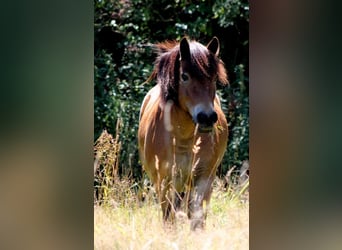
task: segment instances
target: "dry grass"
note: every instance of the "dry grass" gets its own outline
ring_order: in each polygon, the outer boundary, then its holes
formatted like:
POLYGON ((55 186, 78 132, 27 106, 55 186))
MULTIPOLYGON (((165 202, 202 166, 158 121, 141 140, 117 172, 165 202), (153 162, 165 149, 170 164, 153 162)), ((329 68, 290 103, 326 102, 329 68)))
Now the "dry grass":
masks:
MULTIPOLYGON (((248 192, 249 184, 248 177, 243 170, 237 177, 237 181, 232 177, 237 175, 231 175, 234 168, 229 171, 225 179, 228 188, 226 188, 223 180, 215 179, 214 189, 204 231, 190 232, 190 224, 186 216, 179 216, 174 227, 167 227, 163 224, 160 206, 157 204, 153 190, 148 189, 146 185, 134 183, 130 177, 118 177, 118 160, 121 149, 121 144, 119 137, 121 122, 117 122, 117 133, 114 137, 104 131, 94 145, 95 156, 94 169, 94 249, 104 250, 109 249, 147 249, 151 250, 156 249, 235 249, 249 249, 249 211, 248 192)), ((248 162, 244 165, 248 168, 248 162)))
POLYGON ((186 218, 178 219, 177 224, 172 228, 168 228, 164 226, 161 218, 161 209, 151 198, 143 204, 135 203, 129 205, 122 204, 99 206, 95 205, 94 210, 94 218, 95 226, 94 231, 95 249, 203 249, 249 249, 249 211, 248 196, 248 191, 243 191, 239 194, 235 192, 223 192, 220 187, 216 185, 212 198, 206 224, 206 229, 202 231, 190 232, 190 224, 186 218))

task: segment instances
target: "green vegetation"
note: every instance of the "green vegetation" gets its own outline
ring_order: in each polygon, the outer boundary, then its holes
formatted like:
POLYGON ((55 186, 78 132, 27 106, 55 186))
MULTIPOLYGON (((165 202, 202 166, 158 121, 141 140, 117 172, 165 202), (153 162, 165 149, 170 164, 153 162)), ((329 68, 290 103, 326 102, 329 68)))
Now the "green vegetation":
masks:
POLYGON ((118 176, 129 176, 139 180, 142 174, 137 149, 137 135, 139 111, 142 100, 144 96, 154 83, 144 84, 151 72, 155 56, 151 48, 151 44, 169 39, 179 40, 182 36, 187 35, 205 44, 215 35, 219 38, 221 45, 220 55, 226 66, 230 82, 228 87, 217 86, 221 97, 223 108, 229 123, 230 132, 228 148, 218 175, 224 176, 233 167, 237 174, 243 161, 248 159, 249 143, 248 56, 248 39, 249 9, 247 0, 231 0, 193 1, 177 0, 173 1, 159 0, 94 0, 95 14, 94 20, 95 38, 94 87, 94 141, 96 141, 105 129, 110 135, 116 135, 115 143, 120 143, 119 151, 115 155, 118 176))

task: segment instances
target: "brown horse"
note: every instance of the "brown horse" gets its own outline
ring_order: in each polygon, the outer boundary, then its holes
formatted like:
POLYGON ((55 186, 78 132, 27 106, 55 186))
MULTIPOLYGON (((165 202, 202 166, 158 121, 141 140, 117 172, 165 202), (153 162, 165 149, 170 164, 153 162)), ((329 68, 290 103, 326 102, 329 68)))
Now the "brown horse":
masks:
POLYGON ((158 54, 154 69, 149 80, 156 79, 157 83, 147 94, 143 101, 140 112, 140 121, 138 135, 140 156, 143 166, 154 186, 161 204, 164 221, 170 220, 174 222, 176 213, 183 203, 191 222, 191 229, 203 228, 206 216, 206 208, 209 203, 212 190, 212 184, 217 168, 221 161, 226 148, 228 135, 228 126, 225 116, 220 107, 220 102, 216 93, 216 80, 224 84, 229 84, 223 62, 218 58, 219 50, 219 41, 215 36, 207 46, 184 38, 179 43, 173 42, 166 42, 157 44, 158 54))

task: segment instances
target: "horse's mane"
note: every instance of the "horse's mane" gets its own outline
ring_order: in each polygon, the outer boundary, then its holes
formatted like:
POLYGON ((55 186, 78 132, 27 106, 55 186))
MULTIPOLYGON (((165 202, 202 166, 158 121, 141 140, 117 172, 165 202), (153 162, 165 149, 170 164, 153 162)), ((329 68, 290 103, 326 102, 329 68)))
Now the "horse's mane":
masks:
MULTIPOLYGON (((157 84, 161 84, 162 96, 163 101, 173 100, 176 103, 178 103, 178 86, 179 82, 180 50, 179 42, 167 40, 167 41, 155 44, 154 49, 157 53, 157 57, 154 64, 154 68, 150 76, 147 81, 155 79, 157 80, 157 84)), ((219 82, 227 85, 228 81, 223 62, 218 57, 212 53, 205 53, 203 49, 203 45, 194 41, 190 41, 191 55, 191 70, 196 77, 201 77, 209 78, 216 75, 219 82)))
POLYGON ((169 51, 175 47, 180 43, 174 40, 166 40, 166 41, 159 43, 155 44, 155 48, 156 52, 160 55, 161 54, 169 51))

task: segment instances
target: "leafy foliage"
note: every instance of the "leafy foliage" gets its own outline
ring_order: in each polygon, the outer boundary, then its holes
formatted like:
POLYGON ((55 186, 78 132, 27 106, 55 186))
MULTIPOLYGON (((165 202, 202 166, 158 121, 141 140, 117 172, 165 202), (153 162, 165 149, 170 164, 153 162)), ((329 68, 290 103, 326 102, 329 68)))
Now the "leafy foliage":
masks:
POLYGON ((236 25, 237 22, 245 20, 249 23, 249 4, 247 1, 233 0, 217 0, 213 6, 214 18, 218 18, 218 24, 223 27, 227 27, 231 25, 236 25))
POLYGON ((248 76, 248 27, 249 19, 248 0, 219 0, 209 1, 197 0, 193 1, 179 0, 172 2, 164 0, 94 0, 95 13, 94 22, 95 43, 94 80, 94 141, 98 138, 105 128, 110 134, 117 134, 116 127, 117 120, 120 119, 121 123, 119 137, 122 146, 119 161, 119 174, 129 173, 136 177, 141 176, 141 169, 139 161, 137 145, 137 135, 140 105, 145 95, 152 85, 144 83, 152 71, 152 65, 155 58, 151 44, 165 40, 179 40, 184 34, 203 43, 208 42, 214 35, 218 37, 221 43, 221 59, 225 62, 231 84, 228 88, 219 87, 219 93, 222 98, 222 103, 230 128, 228 151, 224 159, 221 170, 221 174, 225 174, 233 165, 240 166, 243 160, 248 159, 249 127, 248 76))

